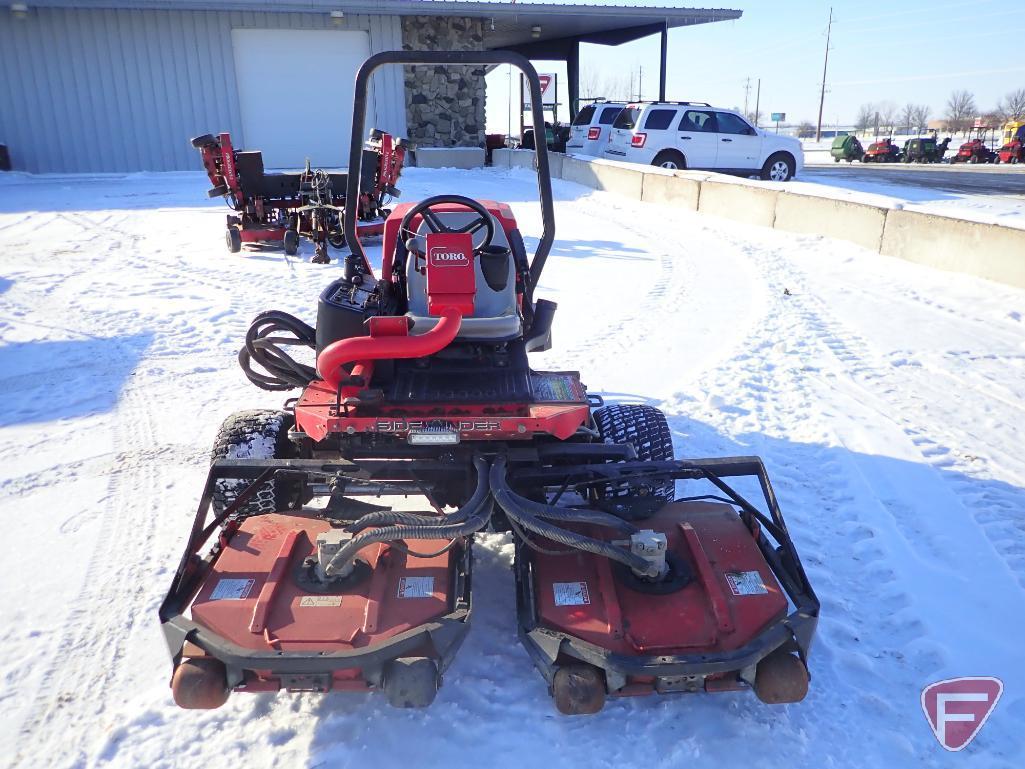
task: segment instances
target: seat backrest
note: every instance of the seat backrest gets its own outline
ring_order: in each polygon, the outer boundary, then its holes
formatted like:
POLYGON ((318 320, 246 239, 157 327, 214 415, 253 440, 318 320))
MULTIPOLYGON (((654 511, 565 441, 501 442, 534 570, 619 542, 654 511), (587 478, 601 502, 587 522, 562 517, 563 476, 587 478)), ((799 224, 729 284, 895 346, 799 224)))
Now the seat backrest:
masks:
MULTIPOLYGON (((508 261, 508 273, 505 286, 497 290, 491 288, 485 279, 479 257, 474 257, 475 287, 474 311, 470 318, 501 317, 517 314, 514 261, 510 253, 508 261)), ((410 315, 424 317, 429 316, 426 288, 426 275, 421 271, 424 267, 423 257, 418 260, 410 253, 407 265, 407 284, 410 315)), ((457 227, 468 224, 477 218, 477 213, 459 211, 437 213, 438 218, 449 227, 457 227)), ((499 220, 492 215, 495 231, 491 246, 509 247, 509 242, 499 220)), ((422 222, 416 234, 424 239, 430 230, 422 222)), ((479 230, 472 238, 477 247, 483 240, 483 230, 479 230)))

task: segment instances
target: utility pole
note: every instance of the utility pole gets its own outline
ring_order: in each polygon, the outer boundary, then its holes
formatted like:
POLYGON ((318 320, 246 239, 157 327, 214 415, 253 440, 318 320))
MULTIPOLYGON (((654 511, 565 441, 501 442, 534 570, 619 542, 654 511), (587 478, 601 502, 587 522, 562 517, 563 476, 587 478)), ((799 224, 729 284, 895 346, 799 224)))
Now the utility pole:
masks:
POLYGON ((757 80, 756 103, 754 116, 755 127, 758 128, 760 120, 760 92, 761 80, 759 77, 757 80))
POLYGON ((638 85, 638 101, 641 101, 643 98, 643 66, 639 64, 638 85))
POLYGON ((747 117, 749 114, 748 108, 749 106, 749 97, 751 86, 751 77, 746 77, 744 89, 745 91, 744 112, 744 116, 747 117))
POLYGON ((820 103, 816 133, 816 143, 821 140, 822 121, 826 88, 826 82, 828 63, 828 58, 830 47, 832 16, 832 7, 830 7, 829 20, 827 27, 827 32, 823 73, 821 86, 820 103))

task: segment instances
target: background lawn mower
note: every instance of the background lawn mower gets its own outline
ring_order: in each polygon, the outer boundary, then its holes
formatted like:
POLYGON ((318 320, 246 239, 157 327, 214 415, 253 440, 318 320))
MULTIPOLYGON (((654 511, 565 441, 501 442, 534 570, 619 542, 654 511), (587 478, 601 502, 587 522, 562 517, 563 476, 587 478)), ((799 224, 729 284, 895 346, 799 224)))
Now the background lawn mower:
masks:
MULTIPOLYGON (((265 173, 261 151, 234 150, 229 133, 223 133, 216 137, 208 134, 192 139, 192 143, 200 152, 212 186, 207 196, 222 196, 236 213, 227 217, 226 244, 231 253, 240 252, 243 243, 281 242, 286 254, 293 255, 298 252, 300 236, 314 241, 316 251, 313 262, 329 263, 328 244, 339 249, 346 247, 342 225, 346 199, 347 174, 312 169, 308 159, 305 170, 297 173, 265 173)), ((358 232, 365 237, 381 234, 389 209, 385 207, 387 201, 400 195, 397 184, 407 152, 413 148, 405 139, 396 141, 387 133, 374 129, 364 146, 357 195, 349 199, 357 200, 358 232)))
POLYGON ((887 138, 870 144, 862 159, 863 163, 873 162, 878 163, 899 162, 901 159, 901 149, 889 138, 887 138))
MULTIPOLYGON (((316 329, 281 311, 257 316, 238 359, 251 382, 267 390, 303 390, 283 411, 251 411, 233 415, 222 426, 188 544, 159 615, 173 662, 172 695, 185 708, 217 708, 232 692, 382 690, 393 705, 428 706, 470 625, 473 533, 486 529, 512 532, 519 637, 563 714, 595 713, 609 696, 750 689, 767 704, 799 701, 808 690, 807 658, 820 611, 761 461, 752 457, 676 460, 666 417, 645 405, 603 405, 574 371, 535 371, 528 363, 529 352, 549 349, 555 304, 533 296, 554 239, 554 212, 547 150, 542 144, 536 152, 543 233, 530 259, 508 205, 445 194, 395 208, 386 222, 380 275, 375 277, 358 238, 356 210, 345 209, 345 232, 351 248, 342 276, 320 296, 316 329), (291 343, 316 350, 316 367, 302 364, 284 351, 291 343), (421 510, 397 510, 381 501, 408 495, 424 500, 421 510), (734 479, 743 479, 761 494, 758 507, 741 495, 734 479), (677 498, 677 480, 705 486, 677 498)), ((362 155, 360 141, 370 74, 382 65, 515 65, 527 75, 535 125, 542 125, 540 80, 528 60, 512 52, 384 52, 369 58, 356 77, 348 198, 356 196, 362 155)))
POLYGON ((989 129, 982 128, 976 129, 977 135, 961 145, 956 154, 951 158, 950 163, 965 163, 974 164, 994 162, 997 158, 997 153, 989 147, 986 141, 989 129))

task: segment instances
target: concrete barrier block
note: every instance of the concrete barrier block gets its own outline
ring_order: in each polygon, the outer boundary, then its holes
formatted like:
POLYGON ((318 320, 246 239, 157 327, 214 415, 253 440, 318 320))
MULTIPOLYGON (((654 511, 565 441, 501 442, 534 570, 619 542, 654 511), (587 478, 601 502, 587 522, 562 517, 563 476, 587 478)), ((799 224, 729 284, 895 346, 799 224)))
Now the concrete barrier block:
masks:
POLYGON ((887 214, 885 209, 872 205, 822 197, 783 192, 778 194, 776 203, 774 228, 796 233, 821 235, 851 242, 875 252, 879 251, 887 214))
POLYGON ((514 150, 502 148, 503 149, 496 149, 492 151, 492 166, 502 168, 510 168, 512 164, 512 154, 514 150))
POLYGON ((698 208, 699 212, 722 217, 754 225, 773 227, 774 223, 778 191, 750 184, 708 180, 701 183, 698 208))
POLYGON ((641 201, 670 205, 693 211, 697 210, 700 196, 701 182, 695 179, 678 176, 673 172, 660 169, 650 169, 643 173, 641 201))
POLYGON ((468 147, 440 148, 423 147, 418 147, 415 153, 417 166, 423 168, 459 168, 466 169, 479 168, 485 166, 485 152, 484 148, 468 147))
POLYGON ((970 274, 1025 289, 1025 230, 903 210, 892 210, 887 213, 880 252, 936 268, 970 274))
POLYGON ((641 200, 644 167, 632 167, 628 164, 600 160, 588 161, 570 157, 564 157, 562 167, 562 178, 566 180, 596 189, 613 192, 635 200, 641 200))

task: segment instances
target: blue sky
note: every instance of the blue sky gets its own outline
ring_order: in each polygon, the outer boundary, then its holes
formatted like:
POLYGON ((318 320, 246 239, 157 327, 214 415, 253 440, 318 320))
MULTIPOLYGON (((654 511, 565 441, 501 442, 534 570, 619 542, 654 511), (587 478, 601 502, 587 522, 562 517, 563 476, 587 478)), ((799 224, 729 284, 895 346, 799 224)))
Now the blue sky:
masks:
MULTIPOLYGON (((864 0, 832 3, 834 18, 824 118, 824 123, 852 124, 861 103, 889 101, 899 106, 909 102, 930 105, 933 118, 941 117, 950 91, 964 88, 974 93, 980 110, 989 110, 1009 91, 1025 87, 1025 5, 1011 0, 948 0, 899 2, 864 0)), ((617 0, 619 5, 670 5, 686 7, 727 7, 744 11, 740 20, 670 30, 667 98, 706 101, 722 107, 743 107, 745 79, 751 77, 750 109, 754 107, 754 81, 761 77, 761 112, 785 111, 789 121, 816 121, 829 3, 806 0, 783 2, 751 2, 675 3, 670 0, 617 0)), ((643 66, 644 98, 656 98, 659 44, 656 36, 615 47, 583 45, 581 68, 600 82, 623 77, 643 66)), ((507 94, 505 73, 495 72, 489 78, 488 130, 505 132, 507 94)), ((560 64, 538 68, 565 73, 560 64)))

